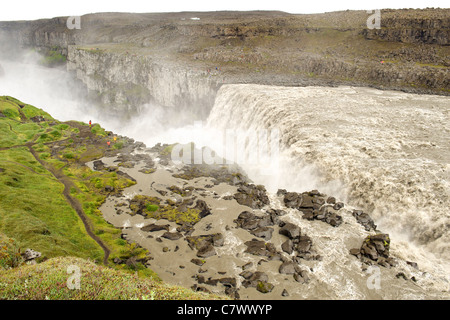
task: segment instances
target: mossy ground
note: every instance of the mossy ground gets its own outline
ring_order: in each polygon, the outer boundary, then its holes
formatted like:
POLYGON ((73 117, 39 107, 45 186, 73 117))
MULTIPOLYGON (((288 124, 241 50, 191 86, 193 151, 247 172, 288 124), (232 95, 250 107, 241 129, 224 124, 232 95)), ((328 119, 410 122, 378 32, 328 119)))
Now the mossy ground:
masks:
MULTIPOLYGON (((93 171, 85 165, 85 162, 100 158, 109 150, 106 143, 110 138, 105 130, 96 124, 92 126, 75 121, 59 122, 43 111, 11 97, 0 97, 0 200, 0 233, 2 241, 0 248, 0 259, 3 269, 18 266, 9 261, 15 252, 22 252, 29 248, 41 252, 42 256, 37 259, 38 265, 46 269, 43 263, 47 260, 64 264, 65 260, 53 259, 57 257, 75 257, 100 262, 105 253, 95 240, 89 236, 82 221, 63 194, 65 186, 61 181, 70 186, 70 197, 79 202, 93 232, 109 249, 109 262, 115 258, 126 259, 133 257, 137 260, 143 259, 148 256, 148 251, 121 239, 121 231, 106 222, 98 208, 103 203, 110 192, 105 187, 112 187, 115 193, 135 183, 115 172, 93 171), (31 121, 36 116, 43 117, 42 121, 31 121), (10 246, 10 240, 15 244, 10 246)), ((66 299, 102 299, 110 298, 119 299, 142 298, 149 295, 155 298, 172 298, 178 295, 190 298, 190 294, 196 295, 181 288, 160 292, 156 289, 166 285, 156 284, 160 280, 154 272, 140 263, 115 265, 110 263, 111 267, 151 279, 149 283, 141 286, 146 290, 137 290, 137 287, 125 293, 115 291, 117 283, 111 283, 101 275, 97 281, 93 276, 88 282, 100 281, 106 288, 101 293, 94 290, 98 284, 92 284, 86 292, 66 290, 60 277, 67 276, 66 271, 47 270, 49 280, 44 280, 38 276, 24 286, 24 279, 19 276, 25 267, 32 272, 42 272, 27 266, 5 272, 0 272, 0 284, 8 283, 2 290, 3 298, 66 299)), ((148 212, 160 212, 159 206, 149 208, 148 212)), ((77 260, 79 264, 89 264, 84 260, 77 260)), ((115 272, 102 268, 102 273, 115 272)), ((129 276, 122 273, 120 277, 125 278, 129 276)), ((125 144, 120 138, 117 143, 125 144)), ((18 265, 24 262, 17 261, 18 265)))
POLYGON ((53 300, 194 300, 217 299, 228 299, 225 297, 202 293, 183 288, 162 283, 135 273, 126 273, 96 264, 89 260, 72 257, 57 257, 36 265, 29 265, 0 272, 0 299, 53 300), (74 281, 75 275, 79 275, 79 282, 74 281), (79 287, 75 286, 79 283, 79 287))
POLYGON ((156 197, 152 197, 141 195, 136 195, 130 202, 131 215, 140 214, 147 218, 151 218, 159 220, 164 219, 182 225, 193 225, 201 219, 199 215, 200 214, 200 210, 190 208, 186 208, 186 210, 180 211, 175 203, 170 203, 172 202, 165 203, 160 199, 156 197))

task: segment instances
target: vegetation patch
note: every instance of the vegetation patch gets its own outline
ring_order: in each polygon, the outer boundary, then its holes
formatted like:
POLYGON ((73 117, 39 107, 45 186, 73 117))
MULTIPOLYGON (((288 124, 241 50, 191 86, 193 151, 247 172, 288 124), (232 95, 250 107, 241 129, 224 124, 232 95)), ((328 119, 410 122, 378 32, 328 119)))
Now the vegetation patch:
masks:
POLYGON ((128 273, 97 265, 91 261, 73 257, 57 257, 36 265, 29 265, 5 271, 0 273, 0 299, 10 300, 14 299, 33 300, 194 300, 217 299, 227 299, 227 297, 193 291, 189 289, 170 285, 145 277, 139 272, 128 273), (75 275, 79 275, 79 281, 77 281, 75 275), (71 269, 72 273, 68 273, 71 269))

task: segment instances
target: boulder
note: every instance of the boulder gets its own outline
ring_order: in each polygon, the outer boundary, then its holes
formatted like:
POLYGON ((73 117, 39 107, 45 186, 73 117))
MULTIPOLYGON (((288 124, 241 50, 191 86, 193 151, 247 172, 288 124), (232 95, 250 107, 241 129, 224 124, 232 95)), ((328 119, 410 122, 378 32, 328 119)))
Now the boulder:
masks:
POLYGON ((169 231, 165 232, 162 236, 164 238, 171 240, 178 240, 183 237, 181 233, 177 232, 167 232, 169 231))
POLYGON ((301 234, 301 230, 299 226, 292 224, 294 223, 286 222, 288 223, 284 223, 281 227, 279 231, 279 233, 286 236, 291 239, 293 239, 298 238, 301 234))
POLYGON ((310 281, 309 277, 306 271, 305 270, 301 270, 297 272, 296 271, 293 276, 296 281, 300 283, 306 283, 310 281))
POLYGON ((260 229, 258 232, 264 231, 266 234, 268 230, 267 227, 274 225, 273 220, 270 215, 262 216, 257 216, 251 212, 247 211, 243 211, 234 221, 237 225, 237 226, 250 231, 251 233, 251 230, 260 229))
POLYGON ((103 160, 97 160, 93 162, 93 166, 94 170, 99 171, 104 169, 105 168, 105 164, 101 161, 103 160))
POLYGON ((304 253, 308 253, 310 250, 312 245, 312 241, 310 237, 306 236, 300 236, 299 239, 299 241, 297 245, 297 250, 300 254, 304 253))
POLYGON ((241 183, 234 197, 239 204, 244 205, 250 207, 254 209, 260 209, 269 204, 270 202, 268 196, 267 196, 265 187, 261 185, 257 185, 245 183, 241 183))
POLYGON ((272 236, 273 230, 273 228, 267 227, 261 227, 250 231, 250 233, 260 238, 262 238, 266 240, 270 240, 272 236))
POLYGON ((254 239, 252 240, 244 243, 247 247, 245 251, 245 252, 258 256, 263 256, 267 257, 271 260, 275 260, 280 259, 280 255, 276 250, 275 246, 271 243, 267 243, 264 241, 254 239))
POLYGON ((188 236, 185 238, 191 248, 192 249, 196 248, 198 250, 205 246, 209 245, 218 246, 222 246, 224 243, 224 238, 222 234, 220 233, 216 233, 214 234, 195 236, 188 236))
POLYGON ((247 248, 245 251, 245 252, 258 256, 266 256, 267 254, 267 249, 265 241, 253 240, 251 241, 244 242, 246 243, 244 244, 248 247, 247 248))
POLYGON ((286 192, 284 195, 284 199, 283 199, 285 206, 289 208, 293 208, 298 209, 302 203, 302 195, 295 192, 286 192))
POLYGON ((218 279, 217 278, 218 282, 227 287, 236 287, 237 282, 235 278, 233 277, 225 277, 223 278, 218 279))
POLYGON ((340 202, 338 202, 333 205, 333 209, 337 211, 338 210, 339 210, 344 207, 344 203, 340 202))
POLYGON ((163 225, 158 225, 151 223, 153 224, 150 224, 141 228, 142 231, 149 232, 153 232, 157 231, 164 230, 168 231, 170 226, 169 224, 163 225))
POLYGON ((112 192, 114 191, 114 187, 109 185, 108 185, 104 187, 104 191, 107 192, 112 192))
POLYGON ((268 278, 267 274, 263 272, 258 271, 250 274, 246 274, 245 280, 242 283, 242 284, 245 288, 252 287, 256 287, 259 282, 268 282, 268 278))
POLYGON ((262 281, 259 281, 256 287, 259 292, 264 293, 268 293, 272 291, 274 287, 274 285, 270 283, 262 281))
POLYGON ((366 231, 375 230, 377 226, 375 224, 371 217, 366 213, 365 213, 361 210, 354 210, 352 214, 356 219, 358 223, 359 223, 364 226, 364 227, 366 231))
POLYGON ((194 258, 190 260, 192 261, 191 262, 196 265, 198 266, 202 266, 205 262, 205 260, 194 258))
POLYGON ((286 241, 282 243, 281 247, 283 251, 289 254, 292 254, 293 250, 293 241, 291 239, 287 239, 286 241))
POLYGON ((21 255, 25 262, 31 262, 40 257, 41 257, 41 253, 32 249, 26 249, 26 251, 21 255))
POLYGON ((201 218, 203 218, 211 214, 211 210, 210 209, 204 200, 199 200, 201 199, 197 200, 196 205, 192 208, 195 209, 196 209, 200 211, 199 216, 201 218))
MULTIPOLYGON (((374 261, 376 261, 379 265, 387 267, 396 265, 395 259, 389 257, 390 239, 388 234, 379 233, 379 234, 367 236, 363 242, 360 249, 360 259, 365 262, 374 261)), ((352 249, 350 252, 358 257, 357 249, 352 249)))
POLYGON ((297 264, 291 261, 287 261, 282 263, 279 268, 279 273, 282 274, 295 274, 297 269, 297 264))
POLYGON ((209 244, 199 249, 197 253, 197 257, 202 258, 206 258, 211 256, 216 255, 216 252, 214 248, 211 244, 209 244))

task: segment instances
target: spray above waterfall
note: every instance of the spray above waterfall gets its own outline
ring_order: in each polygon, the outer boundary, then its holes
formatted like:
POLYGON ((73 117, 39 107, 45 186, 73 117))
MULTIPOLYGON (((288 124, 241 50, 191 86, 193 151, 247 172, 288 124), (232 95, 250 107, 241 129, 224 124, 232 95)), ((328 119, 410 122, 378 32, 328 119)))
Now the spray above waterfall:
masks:
POLYGON ((260 175, 269 175, 278 169, 279 163, 279 130, 276 128, 269 130, 263 128, 255 131, 248 131, 232 129, 220 130, 213 130, 209 128, 203 128, 203 122, 195 122, 194 131, 200 134, 192 137, 194 142, 200 145, 201 149, 196 149, 192 144, 178 144, 173 147, 171 154, 171 159, 176 162, 180 162, 184 164, 236 164, 260 168, 260 175), (204 135, 206 129, 208 134, 204 135))

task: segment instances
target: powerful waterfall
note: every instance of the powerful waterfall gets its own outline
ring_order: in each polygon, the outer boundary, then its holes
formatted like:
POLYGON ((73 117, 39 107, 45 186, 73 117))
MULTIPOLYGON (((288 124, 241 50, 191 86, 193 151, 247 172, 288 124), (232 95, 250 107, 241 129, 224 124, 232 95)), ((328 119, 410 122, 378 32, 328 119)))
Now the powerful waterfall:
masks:
MULTIPOLYGON (((450 114, 447 97, 410 94, 366 88, 346 87, 281 87, 246 84, 223 84, 217 94, 214 105, 208 116, 200 123, 188 118, 183 119, 184 126, 163 126, 157 121, 165 112, 150 105, 144 107, 140 117, 125 121, 78 100, 79 96, 73 96, 67 86, 72 80, 62 71, 45 69, 29 65, 4 63, 5 75, 0 81, 0 94, 16 96, 25 102, 42 107, 62 120, 98 121, 107 129, 143 142, 150 147, 157 143, 194 142, 200 146, 208 146, 220 154, 225 135, 232 133, 238 136, 242 133, 278 132, 277 157, 268 158, 276 169, 266 172, 267 161, 256 165, 245 158, 238 162, 254 182, 265 185, 270 192, 271 206, 282 208, 282 204, 276 194, 277 189, 300 192, 316 189, 348 204, 352 207, 366 210, 374 219, 380 230, 391 235, 391 253, 404 261, 415 261, 428 275, 421 287, 438 292, 448 291, 450 268, 450 212, 450 164, 450 114)), ((298 292, 301 298, 423 298, 410 284, 408 288, 392 288, 385 282, 381 293, 368 290, 360 265, 348 252, 350 248, 359 246, 366 235, 353 220, 344 218, 344 223, 337 229, 324 224, 308 222, 297 213, 289 210, 287 218, 299 225, 310 236, 323 259, 311 267, 318 282, 312 283, 307 292, 298 292)), ((250 140, 240 152, 252 153, 256 145, 250 140)), ((230 239, 240 240, 234 235, 230 234, 230 239)))

